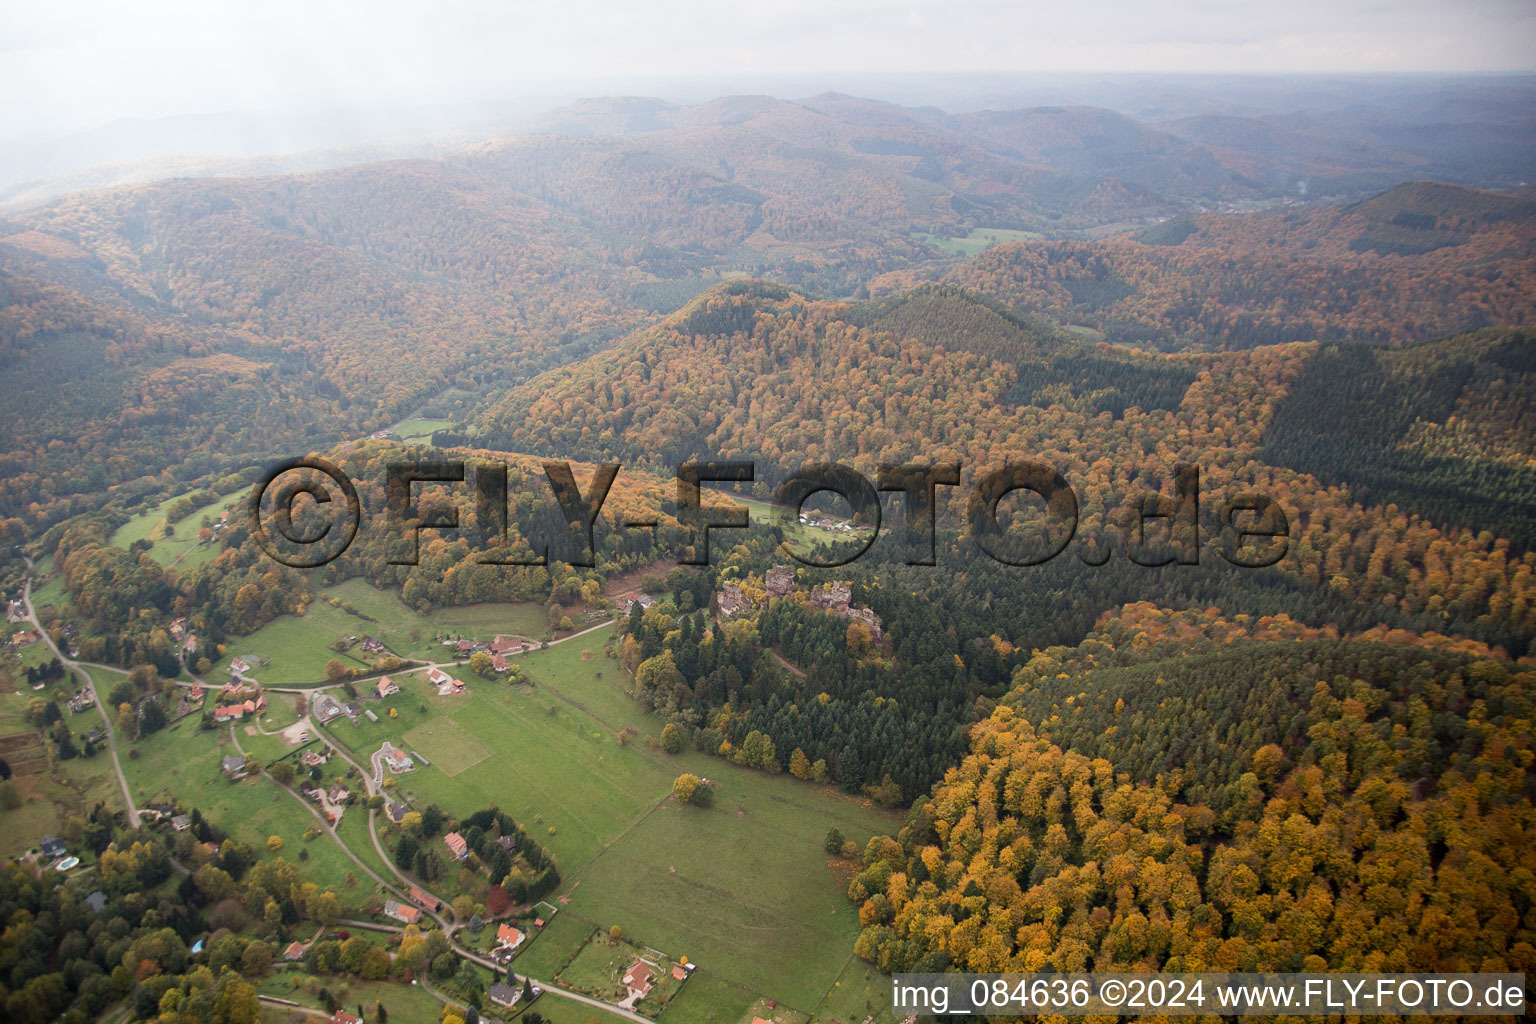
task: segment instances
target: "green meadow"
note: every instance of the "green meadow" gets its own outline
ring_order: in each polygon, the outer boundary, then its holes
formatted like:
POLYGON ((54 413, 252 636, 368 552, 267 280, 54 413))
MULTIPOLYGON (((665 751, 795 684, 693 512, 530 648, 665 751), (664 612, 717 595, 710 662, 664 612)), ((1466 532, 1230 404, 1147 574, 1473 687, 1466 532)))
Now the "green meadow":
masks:
POLYGON ((1043 237, 1040 233, 1027 231, 996 228, 973 228, 965 237, 939 237, 927 234, 917 234, 913 237, 919 241, 927 242, 948 253, 964 257, 971 257, 995 245, 1009 242, 1038 240, 1043 237))
POLYGON ((358 577, 324 589, 303 616, 280 616, 247 636, 231 638, 226 644, 226 657, 253 655, 270 660, 253 674, 267 685, 324 684, 326 663, 335 657, 351 667, 364 667, 364 654, 358 647, 340 654, 330 649, 330 644, 343 636, 376 636, 400 657, 435 661, 448 659, 449 650, 433 640, 438 633, 466 635, 489 641, 496 633, 518 633, 538 637, 547 630, 546 612, 538 604, 489 604, 439 610, 426 617, 403 604, 396 594, 376 589, 358 577), (360 614, 350 614, 347 605, 360 614))
POLYGON ((110 540, 113 545, 126 549, 136 541, 147 540, 152 544, 148 554, 160 565, 188 569, 210 560, 218 554, 220 547, 218 542, 199 544, 198 535, 205 517, 216 522, 224 511, 229 510, 232 516, 237 514, 237 507, 246 494, 242 490, 220 498, 212 504, 198 509, 175 524, 168 524, 163 511, 176 499, 168 499, 137 515, 115 531, 110 540))
POLYGON ((389 429, 399 437, 402 442, 409 442, 413 441, 424 442, 430 441, 431 435, 437 431, 455 426, 453 421, 437 419, 410 418, 395 425, 389 429))
MULTIPOLYGON (((4 829, 0 831, 0 858, 16 857, 35 847, 45 835, 60 835, 69 814, 85 815, 99 802, 113 809, 122 809, 123 801, 105 746, 94 756, 57 761, 40 742, 28 747, 28 761, 15 760, 13 782, 23 799, 21 806, 3 812, 4 829)), ((41 737, 22 715, 28 702, 39 695, 24 687, 21 691, 0 694, 0 736, 24 734, 41 737)), ((64 707, 65 720, 75 735, 76 745, 83 749, 82 735, 103 721, 97 708, 73 715, 64 707)), ((73 691, 79 682, 58 683, 73 691)))
POLYGON ((858 932, 857 913, 827 865, 821 844, 833 825, 857 842, 897 827, 894 817, 834 791, 749 770, 694 752, 672 757, 648 746, 663 724, 623 693, 623 670, 603 653, 600 633, 526 656, 531 687, 468 678, 468 693, 440 698, 417 676, 407 677, 405 693, 372 706, 380 723, 336 721, 330 733, 363 760, 385 739, 423 754, 434 763, 395 778, 397 791, 417 806, 433 801, 453 815, 495 804, 514 816, 559 859, 569 902, 517 958, 517 970, 546 978, 577 952, 593 930, 619 925, 634 941, 701 965, 663 1018, 693 1019, 692 1005, 716 1002, 694 994, 715 987, 744 1012, 757 998, 769 997, 808 1015, 837 986, 858 932), (715 808, 682 807, 670 798, 671 781, 684 770, 710 778, 718 788, 715 808), (626 744, 617 739, 625 726, 639 730, 626 744))

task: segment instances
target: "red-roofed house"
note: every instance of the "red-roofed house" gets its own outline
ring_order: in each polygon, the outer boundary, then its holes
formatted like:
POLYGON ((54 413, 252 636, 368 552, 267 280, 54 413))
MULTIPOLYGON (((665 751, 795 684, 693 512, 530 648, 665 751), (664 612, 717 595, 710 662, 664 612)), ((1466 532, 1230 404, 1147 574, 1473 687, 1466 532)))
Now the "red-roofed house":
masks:
POLYGON ((284 959, 288 961, 295 961, 303 958, 305 950, 302 943, 294 941, 284 951, 284 959))
POLYGON ((383 911, 385 915, 407 924, 415 924, 421 916, 421 910, 392 900, 385 902, 383 911))
POLYGON ((640 999, 648 994, 655 982, 655 973, 651 966, 637 959, 628 969, 622 977, 623 984, 633 993, 637 994, 640 999))
POLYGON ((467 843, 463 836, 456 832, 450 832, 444 836, 444 841, 456 859, 464 859, 468 853, 467 843))
POLYGON ((391 695, 399 693, 399 686, 394 682, 390 676, 386 675, 379 679, 376 685, 376 692, 381 699, 391 695))
POLYGON ((518 929, 508 924, 500 924, 496 936, 498 944, 509 950, 515 949, 525 940, 525 934, 518 929))

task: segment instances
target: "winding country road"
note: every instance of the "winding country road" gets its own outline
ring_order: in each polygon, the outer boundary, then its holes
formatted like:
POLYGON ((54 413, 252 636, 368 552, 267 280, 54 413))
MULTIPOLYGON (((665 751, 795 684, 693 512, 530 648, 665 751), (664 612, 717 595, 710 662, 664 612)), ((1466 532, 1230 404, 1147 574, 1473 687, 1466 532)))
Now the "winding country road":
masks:
POLYGON ((89 672, 82 670, 83 666, 126 675, 124 670, 101 664, 79 662, 65 656, 49 633, 43 629, 35 614, 30 595, 33 577, 33 564, 30 558, 25 558, 28 571, 22 598, 27 620, 32 624, 64 667, 72 672, 79 670, 79 674, 84 677, 103 722, 111 759, 124 799, 130 826, 140 825, 140 816, 121 765, 115 741, 115 728, 96 688, 94 679, 89 672))

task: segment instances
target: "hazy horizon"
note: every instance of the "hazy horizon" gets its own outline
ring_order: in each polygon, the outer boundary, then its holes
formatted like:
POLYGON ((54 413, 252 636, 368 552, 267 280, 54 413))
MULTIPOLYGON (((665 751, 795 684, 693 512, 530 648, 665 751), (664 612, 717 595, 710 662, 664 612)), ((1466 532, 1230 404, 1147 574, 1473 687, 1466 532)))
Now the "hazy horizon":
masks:
POLYGON ((120 121, 243 111, 431 106, 539 95, 582 96, 601 83, 604 92, 636 93, 649 83, 709 79, 721 84, 778 78, 824 78, 831 84, 870 75, 1190 74, 1518 73, 1536 70, 1536 6, 1520 0, 1479 0, 1451 8, 1424 0, 1387 7, 1371 0, 1307 1, 1278 13, 1268 5, 1181 0, 1156 6, 1109 0, 1064 11, 1044 4, 917 0, 897 5, 788 1, 742 10, 677 0, 647 8, 607 3, 586 8, 581 18, 545 10, 461 0, 420 12, 400 3, 363 5, 349 0, 228 9, 168 0, 125 8, 92 0, 69 0, 45 7, 8 7, 0 16, 0 86, 25 101, 0 112, 0 139, 55 137, 120 121))

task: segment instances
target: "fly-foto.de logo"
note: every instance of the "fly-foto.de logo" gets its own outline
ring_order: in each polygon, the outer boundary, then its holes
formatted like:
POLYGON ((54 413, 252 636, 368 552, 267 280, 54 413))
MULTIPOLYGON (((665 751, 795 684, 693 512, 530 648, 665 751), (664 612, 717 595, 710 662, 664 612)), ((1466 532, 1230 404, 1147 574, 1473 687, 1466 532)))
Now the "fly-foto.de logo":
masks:
MULTIPOLYGON (((418 565, 421 530, 466 531, 481 564, 512 566, 595 566, 600 514, 622 467, 617 464, 596 465, 584 492, 570 463, 550 461, 541 466, 562 527, 536 537, 510 536, 508 466, 494 461, 412 460, 386 466, 382 514, 386 528, 405 543, 393 547, 388 564, 418 565), (455 500, 425 509, 418 502, 421 487, 452 487, 455 500), (462 528, 464 510, 473 514, 462 528)), ((962 487, 962 469, 958 462, 882 465, 873 481, 847 464, 819 463, 802 466, 774 489, 768 521, 783 541, 813 496, 829 491, 845 500, 859 529, 814 557, 784 545, 794 559, 817 568, 845 565, 864 555, 881 535, 884 493, 901 509, 901 524, 890 530, 908 565, 935 565, 941 488, 962 487)), ((965 485, 962 522, 973 547, 998 562, 1014 566, 1038 566, 1067 552, 1078 532, 1081 510, 1077 493, 1057 469, 1038 461, 1010 459, 978 472, 965 485), (999 506, 1015 493, 1029 500, 1034 509, 1018 522, 999 506)), ((292 568, 317 568, 343 555, 357 536, 365 511, 354 481, 332 462, 309 455, 270 466, 253 488, 246 505, 251 533, 268 557, 292 568)), ((1201 548, 1200 468, 1180 463, 1172 469, 1172 495, 1149 491, 1128 503, 1119 545, 1129 560, 1146 567, 1199 565, 1201 548)), ((675 558, 684 565, 709 565, 712 531, 748 529, 749 509, 703 504, 704 485, 741 486, 756 481, 756 464, 745 461, 689 461, 676 468, 676 503, 665 510, 675 523, 675 558)), ((1276 500, 1258 492, 1227 496, 1215 510, 1216 553, 1230 565, 1261 569, 1278 563, 1288 551, 1290 520, 1276 500)), ((1111 545, 1099 537, 1079 545, 1075 553, 1085 565, 1100 566, 1112 556, 1111 545)), ((608 528, 660 530, 659 515, 616 517, 608 528)))

